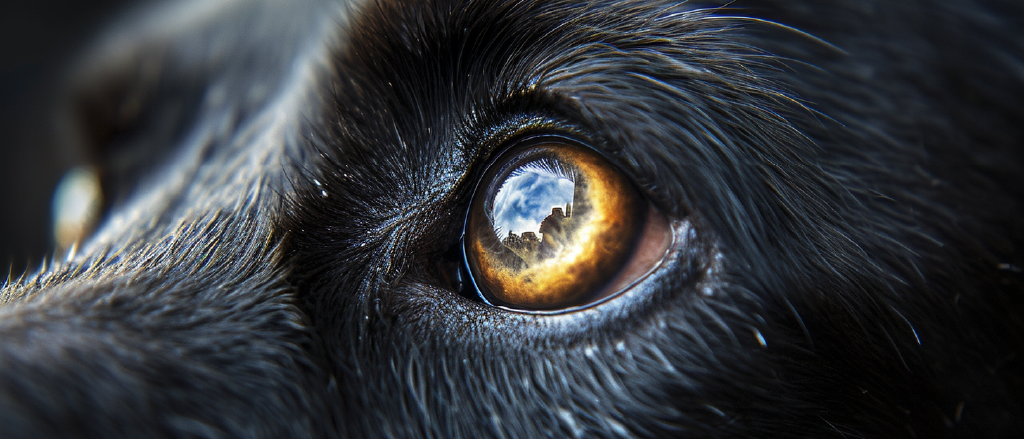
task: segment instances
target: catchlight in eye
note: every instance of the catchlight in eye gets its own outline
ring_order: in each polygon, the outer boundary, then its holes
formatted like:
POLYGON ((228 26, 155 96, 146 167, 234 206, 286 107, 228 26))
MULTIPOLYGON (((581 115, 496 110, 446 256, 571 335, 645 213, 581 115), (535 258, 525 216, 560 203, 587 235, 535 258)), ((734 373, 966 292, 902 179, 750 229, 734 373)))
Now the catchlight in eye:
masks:
POLYGON ((609 290, 635 254, 647 223, 648 205, 626 178, 605 159, 593 151, 558 137, 541 137, 524 141, 493 164, 484 177, 472 203, 466 230, 466 258, 476 284, 486 301, 496 305, 525 310, 559 310, 591 303, 615 292, 609 290))

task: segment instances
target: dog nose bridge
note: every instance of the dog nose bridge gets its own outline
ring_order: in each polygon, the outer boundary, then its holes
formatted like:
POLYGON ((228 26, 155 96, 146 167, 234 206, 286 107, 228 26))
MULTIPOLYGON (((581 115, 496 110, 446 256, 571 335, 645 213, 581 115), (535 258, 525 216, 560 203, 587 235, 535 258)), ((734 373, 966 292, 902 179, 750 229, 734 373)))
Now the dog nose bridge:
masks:
MULTIPOLYGON (((304 317, 292 303, 291 292, 279 263, 277 238, 268 223, 247 219, 259 213, 254 205, 251 210, 206 216, 165 233, 162 239, 108 250, 53 267, 34 277, 5 286, 4 297, 22 296, 0 314, 0 392, 0 420, 11 418, 43 427, 48 419, 64 419, 85 433, 94 428, 104 431, 96 422, 114 422, 122 424, 127 437, 164 436, 186 427, 207 429, 231 436, 246 436, 242 430, 256 428, 278 437, 311 437, 318 418, 327 416, 322 394, 301 394, 326 388, 326 379, 308 353, 310 339, 304 317), (86 406, 114 417, 106 419, 90 419, 86 406), (301 406, 309 413, 291 413, 301 406)), ((57 436, 42 430, 40 436, 57 436)))

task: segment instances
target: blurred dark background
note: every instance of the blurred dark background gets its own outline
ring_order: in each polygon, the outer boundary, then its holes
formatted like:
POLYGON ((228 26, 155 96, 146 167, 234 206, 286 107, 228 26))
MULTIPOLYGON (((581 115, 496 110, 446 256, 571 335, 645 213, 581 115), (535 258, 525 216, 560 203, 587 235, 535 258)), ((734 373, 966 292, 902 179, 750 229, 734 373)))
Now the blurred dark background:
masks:
POLYGON ((50 198, 56 184, 65 171, 75 163, 66 152, 59 152, 53 134, 53 108, 59 99, 57 87, 73 56, 87 44, 121 7, 125 0, 70 1, 66 0, 31 0, 19 2, 4 2, 0 9, 0 284, 10 270, 14 277, 39 264, 43 257, 54 250, 50 230, 50 198))

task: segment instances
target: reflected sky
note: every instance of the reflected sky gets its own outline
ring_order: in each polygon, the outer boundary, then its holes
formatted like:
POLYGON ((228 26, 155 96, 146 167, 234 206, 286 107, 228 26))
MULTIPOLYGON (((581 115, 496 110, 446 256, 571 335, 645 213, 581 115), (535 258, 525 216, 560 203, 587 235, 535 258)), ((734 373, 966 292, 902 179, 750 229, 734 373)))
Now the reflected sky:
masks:
POLYGON ((566 204, 573 202, 574 184, 572 180, 535 166, 526 165, 506 179, 494 198, 494 225, 497 236, 504 238, 511 231, 519 235, 527 231, 537 233, 542 220, 550 214, 553 207, 565 208, 566 204))

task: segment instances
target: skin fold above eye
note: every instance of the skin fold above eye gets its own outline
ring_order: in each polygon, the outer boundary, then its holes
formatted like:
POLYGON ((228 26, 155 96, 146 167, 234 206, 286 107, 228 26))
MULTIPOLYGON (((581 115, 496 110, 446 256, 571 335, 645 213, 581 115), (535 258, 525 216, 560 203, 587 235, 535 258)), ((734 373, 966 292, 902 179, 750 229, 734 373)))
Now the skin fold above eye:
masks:
MULTIPOLYGON (((473 202, 467 225, 466 255, 473 276, 485 299, 492 304, 525 310, 558 310, 587 304, 608 296, 634 279, 622 279, 621 273, 637 252, 649 215, 647 203, 626 178, 605 159, 588 149, 557 139, 535 139, 523 147, 515 148, 494 164, 486 174, 473 202)), ((643 260, 648 261, 650 252, 645 250, 643 260)))

